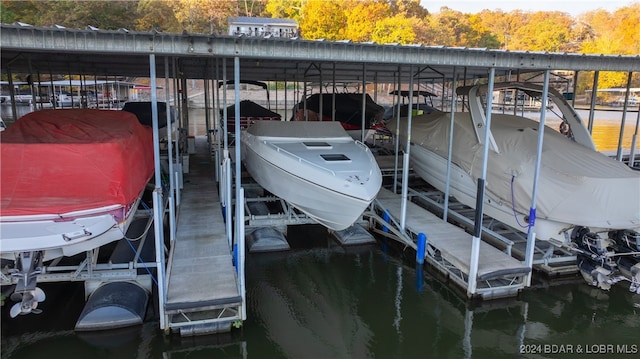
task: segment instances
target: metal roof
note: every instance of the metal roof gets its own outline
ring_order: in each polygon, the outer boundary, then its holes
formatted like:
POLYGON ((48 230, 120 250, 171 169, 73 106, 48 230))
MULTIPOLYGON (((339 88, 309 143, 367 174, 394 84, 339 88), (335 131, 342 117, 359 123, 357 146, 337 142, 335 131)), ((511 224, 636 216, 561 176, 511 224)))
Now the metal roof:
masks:
POLYGON ((155 54, 157 77, 164 77, 166 64, 171 78, 179 72, 188 79, 222 78, 223 58, 226 63, 227 79, 233 79, 234 57, 238 57, 241 79, 265 81, 339 81, 396 82, 399 69, 405 83, 411 68, 416 78, 440 80, 451 79, 454 71, 468 79, 486 77, 490 68, 495 68, 497 74, 534 72, 548 70, 589 70, 635 72, 640 71, 640 56, 616 56, 537 52, 527 52, 430 46, 322 41, 295 39, 222 36, 184 33, 136 32, 125 30, 76 29, 2 24, 0 28, 1 58, 2 72, 9 70, 13 73, 78 74, 109 76, 150 77, 150 54, 155 54))

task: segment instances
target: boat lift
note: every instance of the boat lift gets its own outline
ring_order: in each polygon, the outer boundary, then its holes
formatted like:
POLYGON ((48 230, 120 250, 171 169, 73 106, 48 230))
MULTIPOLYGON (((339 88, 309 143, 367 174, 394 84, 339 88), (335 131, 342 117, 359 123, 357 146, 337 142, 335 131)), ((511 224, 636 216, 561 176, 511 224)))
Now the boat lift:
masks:
MULTIPOLYGON (((536 192, 542 145, 542 130, 539 137, 530 219, 524 262, 520 263, 510 255, 511 243, 507 244, 507 253, 495 256, 488 251, 488 247, 498 250, 482 241, 483 223, 484 185, 489 147, 493 142, 490 136, 491 116, 491 97, 487 96, 486 112, 483 117, 487 125, 477 134, 484 145, 482 174, 478 181, 478 189, 474 223, 471 240, 466 240, 467 234, 460 228, 439 229, 443 225, 448 225, 448 193, 445 193, 443 217, 439 222, 432 223, 429 218, 434 215, 409 201, 408 182, 412 112, 407 113, 407 142, 405 146, 401 194, 383 190, 375 202, 370 218, 383 228, 378 233, 385 234, 393 228, 391 237, 416 250, 416 259, 419 264, 426 258, 466 291, 469 298, 479 296, 486 299, 516 295, 521 289, 530 285, 535 245, 535 234, 532 230, 535 223, 536 192), (497 279, 499 284, 490 282, 497 279), (492 266, 499 263, 498 268, 492 266)), ((413 90, 413 67, 411 67, 409 81, 409 108, 412 108, 413 90)), ((496 69, 490 67, 488 93, 492 93, 496 69)), ((543 100, 547 97, 549 70, 545 74, 543 100)), ((451 104, 451 122, 456 108, 455 97, 451 104)), ((540 126, 544 126, 544 100, 540 126)), ((448 159, 447 179, 450 175, 451 159, 448 159)), ((452 143, 452 132, 448 143, 452 143)))

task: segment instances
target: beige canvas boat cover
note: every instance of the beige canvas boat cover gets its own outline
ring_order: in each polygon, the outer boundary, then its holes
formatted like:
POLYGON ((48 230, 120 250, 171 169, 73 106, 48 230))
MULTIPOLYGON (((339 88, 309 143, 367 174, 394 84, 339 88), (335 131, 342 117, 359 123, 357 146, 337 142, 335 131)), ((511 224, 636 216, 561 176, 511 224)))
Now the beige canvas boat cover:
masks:
MULTIPOLYGON (((568 223, 596 227, 620 229, 638 227, 640 223, 640 173, 611 158, 573 142, 553 129, 545 127, 536 207, 537 217, 568 223)), ((514 115, 492 114, 491 130, 500 153, 489 151, 486 187, 487 193, 506 203, 512 203, 519 213, 528 214, 531 203, 538 137, 538 122, 514 115)), ((474 180, 481 176, 483 148, 476 139, 469 113, 456 113, 455 118, 453 155, 452 161, 471 175, 474 180)), ((436 152, 447 159, 450 119, 450 113, 435 112, 427 115, 413 116, 411 142, 436 152)), ((406 133, 406 118, 401 126, 401 134, 406 133)), ((396 125, 389 123, 390 129, 396 125)))

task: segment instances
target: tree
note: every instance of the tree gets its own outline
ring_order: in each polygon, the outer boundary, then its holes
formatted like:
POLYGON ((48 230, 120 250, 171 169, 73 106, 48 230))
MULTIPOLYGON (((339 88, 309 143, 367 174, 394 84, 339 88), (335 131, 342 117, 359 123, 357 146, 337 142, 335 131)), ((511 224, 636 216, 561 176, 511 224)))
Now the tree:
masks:
POLYGON ((583 41, 581 49, 584 53, 615 54, 622 54, 635 55, 640 54, 640 31, 638 27, 640 23, 640 2, 636 4, 618 9, 613 14, 603 10, 599 10, 584 14, 580 21, 589 25, 591 32, 591 36, 583 41))
POLYGON ((352 1, 346 4, 349 5, 345 10, 346 20, 347 26, 345 30, 345 38, 349 40, 360 42, 372 40, 372 35, 377 23, 389 17, 391 13, 391 8, 387 3, 376 0, 363 0, 361 1, 352 1))
POLYGON ((138 15, 137 11, 138 1, 79 1, 75 0, 57 1, 38 1, 30 0, 28 1, 2 1, 3 22, 13 22, 18 21, 37 26, 46 26, 59 25, 71 28, 84 28, 89 25, 104 29, 115 29, 132 27, 138 15))
POLYGON ((524 25, 517 28, 511 39, 510 49, 537 51, 549 51, 553 52, 564 51, 566 44, 572 40, 571 35, 571 29, 573 26, 573 20, 567 13, 557 12, 540 11, 532 14, 524 25))
POLYGON ((439 13, 431 14, 426 18, 429 33, 424 37, 426 44, 431 45, 456 46, 465 46, 465 34, 471 31, 468 16, 458 11, 450 9, 447 7, 442 7, 439 13))
POLYGON ((470 31, 466 35, 466 42, 465 46, 472 47, 482 47, 496 49, 500 47, 501 43, 496 35, 490 31, 490 29, 486 27, 480 15, 470 15, 468 19, 469 19, 469 27, 470 31))
POLYGON ((376 23, 371 39, 377 43, 389 43, 410 44, 415 42, 416 36, 414 31, 413 22, 417 20, 414 18, 406 18, 400 15, 395 16, 390 18, 386 18, 376 23))
MULTIPOLYGON (((609 54, 636 55, 640 54, 640 31, 637 26, 640 22, 640 2, 621 8, 612 13, 602 10, 593 11, 582 15, 581 22, 589 25, 589 36, 585 38, 581 45, 580 50, 585 53, 598 54, 609 54)), ((625 87, 627 82, 627 74, 623 72, 599 72, 598 88, 625 87)), ((593 81, 593 73, 590 72, 580 77, 578 84, 579 88, 591 88, 593 81)), ((640 87, 640 74, 636 73, 632 79, 632 87, 640 87)))
POLYGON ((150 31, 154 29, 167 32, 178 32, 182 31, 182 27, 174 15, 173 2, 168 0, 140 0, 137 11, 140 15, 136 21, 135 26, 136 30, 143 31, 150 31))
POLYGON ((305 39, 315 39, 338 40, 345 39, 344 30, 346 28, 347 18, 343 10, 345 2, 342 0, 331 1, 317 0, 308 0, 302 9, 300 26, 301 34, 305 39))
POLYGON ((500 10, 494 11, 484 10, 477 14, 482 27, 487 28, 494 38, 500 42, 499 47, 508 50, 512 48, 511 46, 512 39, 517 29, 526 23, 528 15, 519 10, 517 10, 506 13, 500 10))
POLYGON ((238 4, 236 14, 238 16, 266 16, 266 8, 267 0, 237 0, 238 4))
POLYGON ((388 0, 389 5, 390 3, 392 14, 395 15, 401 15, 407 18, 423 19, 430 14, 420 3, 420 0, 388 0))
POLYGON ((178 0, 173 3, 173 7, 175 16, 182 26, 185 31, 192 33, 207 33, 224 32, 227 28, 228 24, 227 20, 230 15, 237 13, 237 8, 235 3, 231 1, 201 0, 178 0))
POLYGON ((265 10, 267 14, 274 18, 286 18, 295 20, 299 22, 301 15, 302 8, 305 0, 268 0, 266 5, 265 10))
POLYGON ((0 16, 3 23, 22 22, 37 26, 52 25, 50 24, 43 23, 42 18, 45 17, 48 10, 50 1, 40 1, 29 0, 25 1, 1 1, 0 16))

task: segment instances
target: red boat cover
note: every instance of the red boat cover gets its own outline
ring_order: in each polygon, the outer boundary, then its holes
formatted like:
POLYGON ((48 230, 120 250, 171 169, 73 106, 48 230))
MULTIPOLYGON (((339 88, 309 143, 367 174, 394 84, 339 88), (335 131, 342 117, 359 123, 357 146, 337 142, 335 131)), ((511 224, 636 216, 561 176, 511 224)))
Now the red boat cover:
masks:
POLYGON ((151 128, 140 124, 135 115, 125 111, 79 109, 45 110, 32 112, 19 119, 0 134, 0 216, 14 216, 44 214, 61 214, 72 211, 96 208, 115 204, 128 205, 138 197, 153 173, 154 168, 153 151, 153 136, 151 128))

